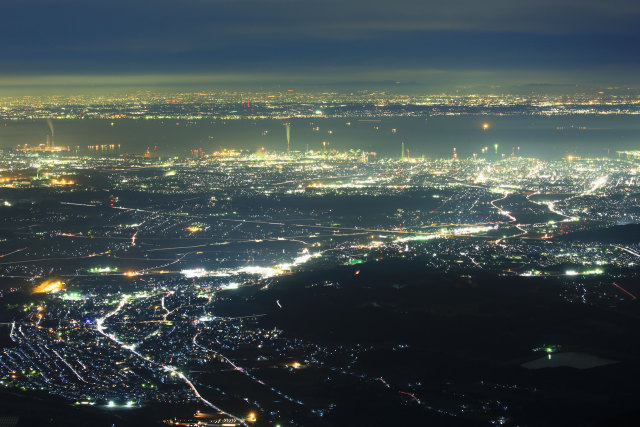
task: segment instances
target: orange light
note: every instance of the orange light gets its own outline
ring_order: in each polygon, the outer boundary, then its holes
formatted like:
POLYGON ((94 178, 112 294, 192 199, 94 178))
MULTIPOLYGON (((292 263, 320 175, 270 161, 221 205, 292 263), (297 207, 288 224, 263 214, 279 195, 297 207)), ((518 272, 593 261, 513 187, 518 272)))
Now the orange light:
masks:
POLYGON ((33 293, 55 293, 60 291, 64 289, 64 283, 60 280, 50 280, 45 281, 38 286, 33 290, 33 293))
POLYGON ((76 183, 72 180, 68 180, 64 179, 59 180, 57 179, 51 179, 51 181, 50 181, 52 185, 57 185, 62 186, 73 185, 76 183))

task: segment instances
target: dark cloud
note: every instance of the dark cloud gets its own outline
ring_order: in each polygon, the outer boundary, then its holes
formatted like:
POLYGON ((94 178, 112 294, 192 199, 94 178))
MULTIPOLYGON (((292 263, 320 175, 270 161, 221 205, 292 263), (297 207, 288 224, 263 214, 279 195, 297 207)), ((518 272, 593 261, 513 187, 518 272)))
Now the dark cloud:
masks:
POLYGON ((213 74, 240 73, 244 75, 298 71, 311 78, 318 69, 347 69, 351 72, 385 72, 381 79, 396 80, 394 75, 413 70, 487 70, 495 73, 510 70, 539 70, 591 74, 604 68, 626 78, 638 69, 637 47, 640 36, 636 23, 640 17, 640 4, 622 0, 599 1, 593 0, 489 0, 483 1, 365 0, 231 0, 131 1, 23 0, 6 3, 0 11, 0 36, 4 40, 0 64, 3 76, 22 74, 44 75, 61 74, 213 74))

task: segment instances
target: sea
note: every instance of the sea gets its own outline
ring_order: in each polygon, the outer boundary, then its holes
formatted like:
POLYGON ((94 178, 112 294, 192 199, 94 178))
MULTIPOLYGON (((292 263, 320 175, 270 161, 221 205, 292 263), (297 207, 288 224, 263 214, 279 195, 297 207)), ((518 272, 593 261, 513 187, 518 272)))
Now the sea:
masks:
MULTIPOLYGON (((554 160, 570 155, 584 157, 617 157, 616 151, 640 150, 640 115, 596 114, 556 115, 524 115, 463 115, 453 116, 439 115, 418 117, 344 118, 240 119, 236 120, 210 119, 191 120, 165 119, 139 120, 129 119, 76 119, 54 120, 56 144, 89 153, 88 146, 114 145, 117 153, 143 154, 147 149, 160 156, 190 155, 191 151, 201 149, 206 153, 229 149, 255 151, 287 151, 286 122, 290 125, 290 151, 355 150, 374 152, 378 158, 400 158, 404 144, 405 156, 432 158, 451 158, 455 147, 459 159, 469 158, 486 148, 487 156, 497 158, 514 155, 554 160)), ((10 148, 22 144, 36 145, 45 142, 49 129, 45 120, 7 120, 0 123, 0 148, 10 148)))

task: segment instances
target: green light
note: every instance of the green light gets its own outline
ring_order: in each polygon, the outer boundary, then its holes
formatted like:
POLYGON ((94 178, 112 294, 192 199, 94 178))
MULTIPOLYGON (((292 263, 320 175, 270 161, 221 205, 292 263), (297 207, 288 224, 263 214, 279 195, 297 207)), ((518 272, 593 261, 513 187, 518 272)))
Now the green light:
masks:
POLYGON ((88 272, 93 273, 104 273, 117 272, 118 270, 118 268, 105 267, 95 267, 90 269, 89 268, 88 272))

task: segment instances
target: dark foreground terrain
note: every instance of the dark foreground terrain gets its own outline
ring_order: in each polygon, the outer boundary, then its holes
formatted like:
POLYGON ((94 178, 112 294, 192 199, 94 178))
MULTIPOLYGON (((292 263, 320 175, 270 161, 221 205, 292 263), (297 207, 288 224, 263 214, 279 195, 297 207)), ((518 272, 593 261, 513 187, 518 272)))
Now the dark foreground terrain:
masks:
MULTIPOLYGON (((637 385, 640 373, 637 363, 640 353, 634 339, 640 324, 637 301, 610 287, 610 299, 591 298, 590 288, 603 294, 599 279, 581 278, 577 289, 575 281, 558 278, 534 278, 498 276, 484 272, 471 277, 453 272, 443 275, 426 269, 420 260, 386 260, 350 266, 301 272, 274 280, 266 287, 248 286, 221 292, 215 313, 220 316, 260 315, 257 327, 282 329, 287 336, 333 348, 358 346, 358 357, 332 360, 330 354, 315 360, 301 354, 299 375, 282 379, 275 368, 255 366, 252 373, 267 381, 275 381, 313 406, 314 401, 331 402, 332 409, 321 417, 300 417, 307 420, 301 425, 502 425, 633 425, 638 420, 637 385), (545 367, 547 362, 561 360, 570 366, 545 367), (538 360, 537 368, 525 368, 523 364, 538 360), (337 370, 343 375, 324 375, 337 370)), ((0 404, 0 415, 20 414, 20 425, 150 425, 178 413, 193 413, 193 408, 147 407, 126 412, 72 407, 30 394, 27 399, 18 392, 4 392, 0 404)), ((226 381, 224 374, 212 372, 198 377, 201 384, 221 385, 226 381)), ((632 293, 639 290, 636 281, 623 283, 632 293)))

